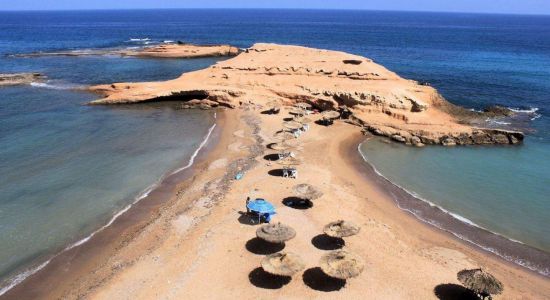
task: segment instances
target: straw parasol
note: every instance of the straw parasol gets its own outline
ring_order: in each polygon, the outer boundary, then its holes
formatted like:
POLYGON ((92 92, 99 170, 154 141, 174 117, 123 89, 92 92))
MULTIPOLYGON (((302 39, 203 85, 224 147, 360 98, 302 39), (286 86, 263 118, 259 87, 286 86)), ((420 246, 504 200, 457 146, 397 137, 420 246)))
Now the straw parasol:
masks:
POLYGON ((323 196, 323 193, 319 190, 313 186, 309 184, 299 184, 295 186, 294 185, 293 189, 296 195, 300 198, 310 200, 314 200, 319 198, 323 196))
POLYGON ((360 231, 360 227, 351 222, 342 220, 337 220, 339 221, 332 222, 326 225, 323 230, 325 234, 331 237, 340 238, 347 237, 355 235, 360 231))
POLYGON ((285 141, 286 142, 281 142, 273 144, 269 147, 273 150, 279 151, 283 151, 293 149, 297 147, 294 145, 289 144, 285 141))
POLYGON ((299 115, 301 116, 305 114, 305 111, 302 109, 297 108, 293 108, 289 110, 289 113, 295 115, 299 115))
POLYGON ((355 277, 362 273, 364 266, 364 262, 360 257, 345 250, 337 250, 328 253, 321 258, 320 263, 320 267, 324 273, 331 277, 341 279, 347 279, 355 277))
POLYGON ((503 289, 503 284, 491 274, 479 268, 480 269, 463 270, 457 273, 457 279, 467 288, 482 296, 484 298, 488 296, 502 293, 503 289))
POLYGON ((306 109, 310 109, 312 106, 308 103, 302 102, 298 102, 300 103, 296 103, 294 106, 298 108, 306 110, 306 109))
POLYGON ((285 166, 294 166, 302 164, 300 163, 302 162, 298 159, 293 157, 287 157, 283 159, 277 161, 278 164, 285 166))
POLYGON ((284 127, 291 130, 297 130, 303 128, 303 124, 295 121, 288 121, 283 123, 283 127, 284 127))
POLYGON ((275 133, 274 137, 281 140, 294 139, 297 137, 291 132, 284 130, 282 131, 278 131, 280 132, 275 133))
POLYGON ((299 117, 294 117, 293 121, 298 122, 302 124, 308 124, 312 122, 312 120, 306 117, 303 116, 299 117))
POLYGON ((322 114, 323 117, 329 119, 335 119, 339 117, 340 115, 340 113, 336 111, 332 110, 328 111, 323 111, 322 114))
POLYGON ((267 224, 257 229, 256 233, 257 237, 263 240, 271 243, 275 243, 279 244, 289 240, 295 237, 296 233, 294 229, 289 226, 279 223, 274 224, 267 224))
POLYGON ((262 259, 261 264, 262 268, 268 273, 275 275, 282 276, 292 276, 298 272, 302 271, 305 267, 305 263, 303 261, 298 255, 291 252, 284 253, 283 251, 279 253, 275 253, 267 256, 262 259))

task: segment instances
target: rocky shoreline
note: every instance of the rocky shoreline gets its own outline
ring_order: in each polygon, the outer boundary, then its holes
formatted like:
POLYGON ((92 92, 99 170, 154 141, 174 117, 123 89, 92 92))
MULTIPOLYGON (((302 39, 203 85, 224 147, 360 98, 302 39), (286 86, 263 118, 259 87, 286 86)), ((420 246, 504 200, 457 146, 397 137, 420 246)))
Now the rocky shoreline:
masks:
POLYGON ((0 74, 0 87, 5 86, 9 86, 29 84, 35 82, 43 82, 46 78, 46 76, 40 73, 13 73, 11 74, 0 74))
POLYGON ((197 45, 184 43, 180 43, 174 44, 164 44, 142 47, 134 49, 100 49, 78 50, 66 51, 44 52, 38 52, 23 54, 13 54, 8 56, 13 57, 20 57, 27 58, 49 56, 87 56, 110 55, 116 55, 126 57, 153 58, 193 58, 214 57, 235 56, 240 52, 239 48, 228 45, 197 45))

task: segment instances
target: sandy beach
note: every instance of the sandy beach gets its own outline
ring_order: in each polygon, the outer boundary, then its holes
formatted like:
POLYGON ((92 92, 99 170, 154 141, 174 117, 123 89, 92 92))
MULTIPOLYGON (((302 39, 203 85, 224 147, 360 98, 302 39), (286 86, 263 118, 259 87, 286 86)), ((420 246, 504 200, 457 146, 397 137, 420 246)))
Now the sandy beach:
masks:
POLYGON ((339 121, 329 127, 312 124, 311 129, 298 139, 303 164, 298 166, 299 178, 292 179, 269 175, 278 166, 263 157, 275 152, 265 146, 274 141, 272 137, 288 114, 286 108, 278 115, 265 115, 259 106, 244 105, 238 108, 220 113, 219 123, 207 148, 193 168, 175 178, 168 178, 168 182, 102 232, 85 244, 62 255, 45 268, 4 295, 4 299, 220 299, 363 299, 432 299, 462 291, 456 277, 457 272, 466 268, 484 267, 502 281, 505 288, 499 299, 547 299, 550 294, 550 283, 547 278, 527 271, 468 245, 448 234, 423 223, 397 207, 391 197, 391 190, 383 188, 370 178, 357 153, 357 145, 365 139, 358 127, 339 121), (278 212, 273 221, 288 224, 296 230, 296 237, 285 244, 284 250, 298 253, 306 262, 306 270, 298 274, 288 283, 275 280, 261 271, 260 262, 268 249, 259 246, 255 234, 258 225, 251 225, 243 214, 246 196, 266 198, 274 204, 278 212), (359 277, 348 280, 346 284, 326 278, 318 269, 320 257, 325 253, 319 237, 325 224, 339 219, 349 220, 361 226, 360 234, 345 239, 345 248, 359 255, 366 263, 365 270, 359 277), (293 196, 292 187, 299 183, 309 183, 319 188, 324 194, 310 209, 300 210, 283 205, 284 198, 293 196), (246 173, 240 181, 232 180, 238 170, 246 173))

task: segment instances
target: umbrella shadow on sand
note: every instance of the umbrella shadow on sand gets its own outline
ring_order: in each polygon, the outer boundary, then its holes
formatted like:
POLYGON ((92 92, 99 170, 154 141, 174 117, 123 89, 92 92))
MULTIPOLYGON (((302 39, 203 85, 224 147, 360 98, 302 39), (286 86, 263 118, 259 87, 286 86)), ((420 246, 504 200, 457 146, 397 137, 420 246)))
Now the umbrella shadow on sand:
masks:
POLYGON ((347 281, 342 279, 333 278, 325 274, 319 267, 309 269, 304 272, 302 277, 305 284, 312 289, 319 291, 328 292, 338 291, 344 287, 347 281))
POLYGON ((259 288, 268 289, 279 289, 281 288, 290 282, 292 278, 287 276, 281 276, 270 274, 265 272, 260 266, 249 273, 249 281, 255 286, 259 288))
POLYGON ((268 161, 275 161, 279 160, 279 155, 275 153, 276 154, 269 154, 264 156, 263 158, 268 161))
POLYGON ((345 247, 345 242, 343 238, 332 237, 325 234, 320 234, 311 239, 311 243, 317 248, 321 250, 334 250, 341 249, 344 245, 345 247))
POLYGON ((253 226, 258 225, 259 225, 257 218, 245 212, 241 211, 238 211, 239 215, 238 220, 240 224, 253 226))
POLYGON ((282 200, 283 205, 295 209, 303 210, 308 209, 313 207, 313 202, 309 201, 310 200, 305 200, 301 198, 292 196, 293 197, 287 197, 282 200))
POLYGON ((449 284, 443 284, 437 285, 434 289, 434 293, 437 298, 441 300, 477 300, 481 299, 472 291, 460 285, 448 283, 449 284))
POLYGON ((279 177, 283 177, 283 169, 274 169, 269 171, 268 170, 268 174, 272 176, 279 177))
POLYGON ((270 243, 263 240, 257 237, 251 239, 247 242, 245 246, 248 251, 255 254, 260 255, 267 255, 275 253, 280 251, 284 249, 286 244, 282 243, 270 243))

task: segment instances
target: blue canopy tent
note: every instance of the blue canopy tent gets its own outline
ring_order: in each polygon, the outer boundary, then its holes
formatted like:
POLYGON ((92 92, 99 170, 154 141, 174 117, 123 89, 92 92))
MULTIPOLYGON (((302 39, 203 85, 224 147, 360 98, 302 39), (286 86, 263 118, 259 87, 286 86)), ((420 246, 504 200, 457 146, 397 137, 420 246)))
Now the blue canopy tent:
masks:
POLYGON ((275 209, 275 207, 269 202, 264 199, 257 199, 247 203, 247 208, 252 212, 258 215, 258 222, 260 222, 261 217, 264 216, 267 222, 270 222, 272 215, 276 214, 275 209))

